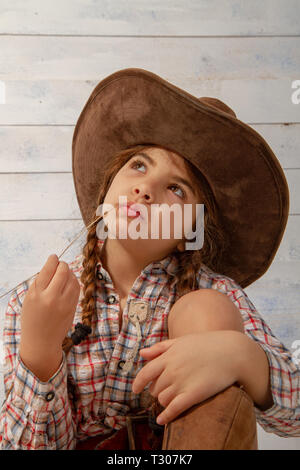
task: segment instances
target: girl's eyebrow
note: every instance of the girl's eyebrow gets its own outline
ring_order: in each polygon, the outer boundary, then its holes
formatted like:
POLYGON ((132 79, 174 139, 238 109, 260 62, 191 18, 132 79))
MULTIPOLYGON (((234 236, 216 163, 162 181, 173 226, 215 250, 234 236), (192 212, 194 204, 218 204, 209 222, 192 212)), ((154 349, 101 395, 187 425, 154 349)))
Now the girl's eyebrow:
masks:
MULTIPOLYGON (((187 180, 179 176, 173 175, 172 178, 173 179, 177 182, 181 183, 190 189, 190 190, 195 197, 196 195, 195 190, 187 180)), ((156 166, 156 162, 147 154, 143 152, 138 152, 138 153, 134 155, 134 157, 138 156, 142 156, 143 157, 148 161, 150 165, 155 167, 156 166)))

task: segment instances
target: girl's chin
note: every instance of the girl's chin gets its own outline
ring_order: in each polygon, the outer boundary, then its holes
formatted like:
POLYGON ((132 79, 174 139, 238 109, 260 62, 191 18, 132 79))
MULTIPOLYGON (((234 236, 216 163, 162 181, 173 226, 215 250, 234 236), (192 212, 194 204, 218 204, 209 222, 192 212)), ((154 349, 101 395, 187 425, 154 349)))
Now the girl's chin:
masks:
MULTIPOLYGON (((128 236, 127 238, 122 238, 117 236, 111 237, 113 236, 107 236, 107 240, 109 240, 115 243, 116 242, 124 246, 131 247, 138 251, 142 250, 146 250, 145 253, 149 250, 157 249, 159 252, 163 249, 168 250, 168 249, 173 250, 174 246, 170 247, 171 242, 170 239, 161 239, 141 238, 141 237, 134 239, 128 236)), ((174 244, 174 239, 173 242, 174 244)))
POLYGON ((153 243, 154 240, 138 237, 140 238, 135 238, 135 239, 128 236, 124 238, 116 235, 114 237, 110 236, 107 237, 108 239, 117 240, 122 243, 125 244, 142 243, 146 244, 153 243))

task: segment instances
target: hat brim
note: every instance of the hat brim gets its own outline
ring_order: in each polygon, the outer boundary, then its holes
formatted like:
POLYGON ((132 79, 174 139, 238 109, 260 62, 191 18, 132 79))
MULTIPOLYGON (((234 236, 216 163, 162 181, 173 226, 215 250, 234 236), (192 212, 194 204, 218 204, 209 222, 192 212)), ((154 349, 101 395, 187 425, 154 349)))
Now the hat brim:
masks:
POLYGON ((170 83, 159 76, 144 69, 129 68, 118 71, 103 79, 95 88, 86 103, 75 126, 72 145, 72 164, 74 184, 80 210, 85 224, 90 223, 92 215, 97 207, 97 200, 107 162, 119 151, 138 144, 154 144, 163 146, 185 157, 203 173, 211 187, 224 222, 230 248, 226 254, 221 274, 228 276, 236 281, 244 289, 264 274, 270 265, 280 244, 286 226, 289 209, 289 193, 286 179, 279 162, 266 141, 253 129, 241 121, 202 102, 196 97, 170 83))

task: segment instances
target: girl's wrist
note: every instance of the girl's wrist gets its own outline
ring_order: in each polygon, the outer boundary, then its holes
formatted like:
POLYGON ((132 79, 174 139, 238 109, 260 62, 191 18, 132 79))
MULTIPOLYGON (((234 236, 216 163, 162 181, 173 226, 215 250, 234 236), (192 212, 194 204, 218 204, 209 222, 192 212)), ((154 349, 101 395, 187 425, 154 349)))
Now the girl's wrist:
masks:
POLYGON ((245 390, 250 396, 256 406, 263 410, 269 409, 273 403, 272 393, 270 385, 270 372, 269 363, 266 354, 261 346, 245 334, 239 332, 240 336, 239 345, 240 351, 237 370, 238 372, 238 382, 243 386, 245 390))
POLYGON ((22 350, 22 352, 32 356, 36 355, 38 357, 43 357, 51 355, 52 356, 58 355, 61 353, 62 347, 61 345, 47 342, 36 338, 26 338, 21 335, 20 344, 19 349, 20 347, 20 354, 22 350))
POLYGON ((51 346, 45 344, 41 345, 32 342, 30 343, 21 341, 19 351, 21 360, 26 367, 43 382, 47 382, 54 374, 58 369, 62 361, 63 357, 63 352, 61 346, 60 348, 51 346))
POLYGON ((234 330, 224 330, 226 341, 227 359, 231 367, 232 381, 240 383, 240 385, 244 385, 245 379, 245 362, 248 355, 248 343, 246 335, 244 333, 234 330))
POLYGON ((43 382, 47 382, 55 373, 59 368, 63 359, 63 355, 62 350, 58 353, 52 353, 48 351, 44 351, 43 354, 39 354, 25 351, 20 349, 20 357, 23 363, 39 380, 43 382))

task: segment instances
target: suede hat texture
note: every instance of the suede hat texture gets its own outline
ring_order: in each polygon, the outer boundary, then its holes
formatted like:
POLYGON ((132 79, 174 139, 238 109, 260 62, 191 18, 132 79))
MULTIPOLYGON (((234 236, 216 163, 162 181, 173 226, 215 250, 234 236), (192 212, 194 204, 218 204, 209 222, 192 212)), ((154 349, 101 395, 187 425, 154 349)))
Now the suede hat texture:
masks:
POLYGON ((245 288, 263 275, 270 266, 282 239, 287 222, 289 210, 289 189, 282 167, 272 150, 260 134, 237 118, 233 110, 220 100, 210 97, 197 98, 148 70, 137 68, 126 68, 118 71, 101 80, 94 89, 81 112, 74 129, 72 145, 72 167, 75 189, 80 210, 86 227, 91 222, 92 215, 96 209, 99 192, 107 163, 117 152, 139 144, 156 144, 167 148, 188 160, 201 171, 210 186, 221 214, 225 232, 230 248, 226 253, 220 273, 234 279, 241 287, 245 288))

